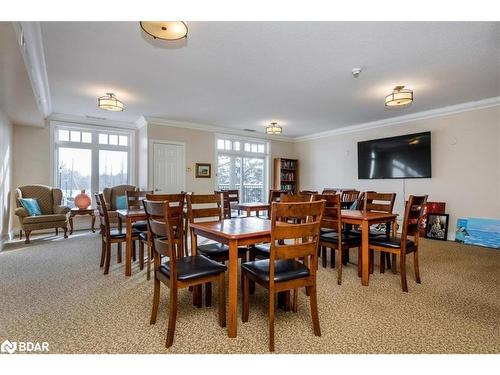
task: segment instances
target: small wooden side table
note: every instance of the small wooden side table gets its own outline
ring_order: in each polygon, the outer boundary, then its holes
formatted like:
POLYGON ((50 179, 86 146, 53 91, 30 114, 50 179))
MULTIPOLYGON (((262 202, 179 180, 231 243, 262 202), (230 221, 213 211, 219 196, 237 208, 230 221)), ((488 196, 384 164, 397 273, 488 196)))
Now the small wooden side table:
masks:
POLYGON ((91 224, 91 229, 95 234, 95 230, 94 227, 96 218, 94 209, 90 208, 85 209, 73 208, 72 208, 70 212, 69 220, 70 228, 70 236, 73 232, 73 219, 75 216, 84 215, 90 215, 92 219, 91 224))

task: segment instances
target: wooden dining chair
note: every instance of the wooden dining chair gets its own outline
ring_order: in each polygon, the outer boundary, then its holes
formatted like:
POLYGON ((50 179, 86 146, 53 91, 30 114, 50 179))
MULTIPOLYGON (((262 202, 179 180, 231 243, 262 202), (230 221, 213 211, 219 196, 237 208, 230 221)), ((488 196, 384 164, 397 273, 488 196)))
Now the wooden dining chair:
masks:
POLYGON ((419 232, 419 225, 422 221, 423 211, 427 201, 427 195, 423 196, 416 196, 410 195, 405 208, 402 233, 400 238, 386 238, 379 236, 374 237, 369 240, 369 249, 390 254, 400 255, 400 263, 401 285, 404 292, 408 292, 406 273, 406 255, 414 253, 414 267, 416 282, 421 283, 418 260, 419 232), (408 239, 408 236, 413 237, 413 240, 408 239))
POLYGON ((357 199, 360 193, 359 191, 355 190, 343 190, 341 193, 341 202, 342 208, 344 208, 348 209, 357 199))
POLYGON ((271 210, 271 244, 270 258, 268 259, 244 263, 241 266, 243 280, 242 307, 242 321, 247 322, 249 318, 249 295, 250 281, 257 283, 268 290, 269 298, 268 308, 269 312, 269 351, 275 351, 274 336, 274 318, 276 297, 277 293, 304 287, 309 290, 311 312, 315 336, 321 336, 320 324, 318 313, 316 284, 317 260, 317 250, 322 216, 325 205, 324 200, 315 202, 281 203, 273 203, 271 210), (297 224, 290 223, 287 218, 295 218, 297 224), (303 259, 302 263, 297 259, 303 259))
MULTIPOLYGON (((265 243, 261 244, 257 244, 250 247, 250 260, 261 259, 268 259, 270 254, 270 243, 265 243)), ((309 194, 297 194, 281 193, 278 202, 284 203, 303 202, 310 202, 313 196, 309 194)))
MULTIPOLYGON (((105 275, 109 273, 110 262, 111 258, 111 245, 115 242, 117 245, 117 262, 121 264, 122 258, 122 243, 126 242, 126 231, 123 231, 121 227, 117 229, 111 229, 110 219, 108 213, 108 208, 105 202, 103 194, 95 194, 96 207, 98 211, 100 220, 101 238, 102 242, 100 267, 104 267, 104 273, 105 275)), ((132 243, 135 248, 135 241, 139 239, 139 231, 132 229, 132 243)))
MULTIPOLYGON (((224 207, 224 199, 223 194, 206 194, 202 195, 190 194, 187 197, 187 214, 189 223, 193 223, 205 221, 218 221, 223 220, 225 216, 224 207)), ((197 236, 191 228, 190 234, 191 238, 191 255, 199 254, 218 262, 226 262, 229 258, 229 247, 225 244, 213 242, 202 244, 198 244, 198 240, 197 236)), ((205 297, 205 302, 206 306, 211 306, 211 284, 206 284, 205 297)), ((247 254, 247 247, 242 247, 238 249, 238 257, 246 260, 247 254)), ((201 291, 195 291, 193 298, 198 301, 197 305, 201 308, 201 291)))
POLYGON ((326 250, 330 248, 330 267, 334 269, 335 261, 335 250, 337 250, 337 281, 340 286, 342 282, 342 273, 343 263, 347 263, 343 254, 348 254, 347 251, 351 248, 362 246, 360 237, 354 235, 349 232, 343 231, 341 219, 341 196, 338 194, 334 195, 331 194, 315 195, 312 200, 326 200, 325 210, 321 224, 322 228, 330 229, 331 230, 320 235, 319 248, 321 252, 322 265, 324 269, 327 264, 327 257, 326 250))
POLYGON ((233 210, 237 211, 237 214, 240 215, 240 211, 238 207, 238 205, 240 201, 240 191, 237 189, 229 189, 225 190, 222 190, 227 193, 227 199, 229 203, 231 210, 233 210))
MULTIPOLYGON (((364 193, 363 210, 370 212, 393 213, 393 209, 396 197, 396 193, 380 193, 372 191, 368 191, 364 193)), ((386 258, 386 252, 380 252, 380 272, 384 274, 385 270, 386 262, 388 267, 392 268, 395 273, 396 256, 394 253, 392 257, 392 263, 395 267, 391 267, 389 253, 386 258)), ((387 229, 385 225, 382 231, 379 224, 376 228, 370 228, 369 236, 370 238, 380 236, 387 237, 387 229)), ((373 256, 373 252, 370 252, 370 270, 373 272, 374 261, 373 256)), ((392 227, 394 237, 396 234, 396 226, 392 227)))
MULTIPOLYGON (((146 260, 147 280, 150 280, 151 264, 151 260, 153 257, 152 250, 150 228, 149 230, 148 226, 146 231, 141 231, 139 235, 139 264, 141 271, 144 266, 144 256, 145 254, 144 249, 145 245, 147 249, 146 260)), ((145 199, 152 201, 168 201, 172 204, 177 205, 181 205, 184 209, 185 194, 155 194, 151 193, 146 195, 145 199)), ((144 199, 142 199, 141 202, 142 208, 143 206, 144 199)))
POLYGON ((154 256, 154 285, 153 302, 150 323, 155 325, 160 299, 160 283, 164 283, 169 289, 169 317, 166 343, 166 347, 172 346, 174 338, 177 312, 178 289, 201 286, 205 283, 218 282, 219 299, 218 314, 219 325, 224 328, 226 324, 225 299, 225 276, 226 266, 200 255, 183 257, 183 225, 184 221, 183 204, 172 205, 167 201, 162 202, 146 200, 143 203, 147 215, 152 241, 154 256), (169 257, 168 262, 162 262, 162 257, 169 257))

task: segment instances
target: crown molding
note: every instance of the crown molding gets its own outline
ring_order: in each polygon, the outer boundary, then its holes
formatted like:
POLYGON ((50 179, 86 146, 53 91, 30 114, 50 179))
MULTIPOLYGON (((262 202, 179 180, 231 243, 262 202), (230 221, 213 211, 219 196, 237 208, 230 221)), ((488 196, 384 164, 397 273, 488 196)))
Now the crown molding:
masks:
POLYGON ((468 102, 421 112, 400 116, 394 117, 387 119, 370 122, 349 126, 339 128, 294 138, 294 142, 300 142, 318 139, 331 136, 355 132, 390 126, 398 126, 410 122, 433 118, 460 113, 470 111, 500 106, 500 96, 481 100, 468 102))
POLYGON ((39 22, 13 22, 13 24, 26 70, 28 74, 32 88, 39 111, 45 119, 52 113, 52 107, 50 91, 45 59, 41 29, 39 22))
POLYGON ((56 121, 70 123, 102 126, 115 128, 126 129, 137 129, 136 123, 95 118, 83 116, 64 114, 58 113, 54 113, 47 117, 47 121, 56 121))
POLYGON ((143 116, 136 121, 137 127, 141 127, 147 124, 159 125, 164 126, 183 128, 217 133, 222 133, 243 136, 262 139, 273 140, 285 142, 294 142, 294 138, 281 136, 270 136, 256 132, 251 132, 225 127, 221 127, 205 124, 186 122, 174 121, 156 117, 143 116))

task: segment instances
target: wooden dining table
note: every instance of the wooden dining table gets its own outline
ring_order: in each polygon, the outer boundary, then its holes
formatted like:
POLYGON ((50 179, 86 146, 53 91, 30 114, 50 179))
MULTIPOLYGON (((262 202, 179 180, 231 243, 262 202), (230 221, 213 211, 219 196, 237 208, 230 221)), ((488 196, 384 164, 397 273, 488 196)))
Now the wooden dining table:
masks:
POLYGON ((396 214, 374 212, 358 210, 351 210, 343 209, 341 212, 341 220, 343 224, 352 225, 356 225, 361 227, 362 237, 361 256, 362 272, 361 281, 363 286, 369 286, 369 231, 371 225, 376 224, 385 223, 387 234, 389 237, 391 223, 395 223, 398 215, 396 214))
POLYGON ((143 221, 147 219, 144 209, 120 209, 116 211, 118 215, 119 220, 119 224, 120 230, 122 227, 122 223, 124 220, 126 227, 126 245, 125 268, 125 276, 131 276, 132 272, 132 223, 139 221, 143 221))
POLYGON ((251 216, 251 212, 256 212, 256 216, 259 217, 259 212, 262 211, 269 211, 270 205, 269 203, 255 202, 250 202, 248 203, 239 203, 238 205, 238 209, 246 212, 247 216, 251 216))
POLYGON ((228 337, 237 337, 238 275, 238 247, 261 243, 270 242, 271 238, 271 224, 270 220, 253 217, 227 219, 222 221, 210 222, 190 223, 190 226, 193 230, 195 234, 214 241, 225 244, 229 247, 229 252, 228 271, 229 275, 228 286, 228 337))

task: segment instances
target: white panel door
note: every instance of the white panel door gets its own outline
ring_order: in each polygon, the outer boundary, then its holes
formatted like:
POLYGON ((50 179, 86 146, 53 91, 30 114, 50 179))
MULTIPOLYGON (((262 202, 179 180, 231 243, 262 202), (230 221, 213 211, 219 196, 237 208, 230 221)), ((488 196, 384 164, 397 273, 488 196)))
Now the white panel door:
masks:
POLYGON ((184 145, 182 144, 159 143, 153 142, 153 188, 155 193, 160 194, 167 194, 178 193, 183 190, 185 190, 185 176, 184 167, 185 163, 184 156, 184 145))

